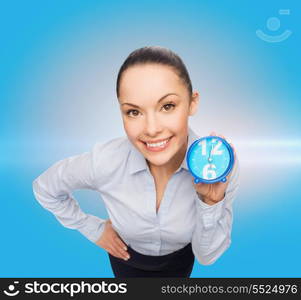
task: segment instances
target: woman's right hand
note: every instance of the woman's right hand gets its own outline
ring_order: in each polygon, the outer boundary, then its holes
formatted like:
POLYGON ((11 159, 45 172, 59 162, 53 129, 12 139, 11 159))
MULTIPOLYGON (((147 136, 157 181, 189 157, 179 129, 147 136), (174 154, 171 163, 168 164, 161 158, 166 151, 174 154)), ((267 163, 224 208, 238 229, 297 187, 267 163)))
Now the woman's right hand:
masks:
POLYGON ((117 232, 113 229, 110 219, 108 219, 105 223, 105 227, 100 239, 95 243, 99 246, 104 249, 108 252, 113 256, 126 260, 128 260, 130 257, 127 251, 127 247, 121 239, 117 232))

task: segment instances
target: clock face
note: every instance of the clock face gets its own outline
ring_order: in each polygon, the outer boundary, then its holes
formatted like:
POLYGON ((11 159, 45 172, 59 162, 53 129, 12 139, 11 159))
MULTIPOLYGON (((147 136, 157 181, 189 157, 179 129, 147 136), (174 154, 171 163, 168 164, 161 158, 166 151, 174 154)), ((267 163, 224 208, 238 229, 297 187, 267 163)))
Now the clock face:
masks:
POLYGON ((198 181, 207 183, 211 183, 219 181, 225 181, 225 177, 229 174, 233 166, 234 157, 232 147, 225 141, 226 140, 216 136, 207 136, 196 141, 191 145, 188 151, 187 158, 187 164, 191 173, 198 181))

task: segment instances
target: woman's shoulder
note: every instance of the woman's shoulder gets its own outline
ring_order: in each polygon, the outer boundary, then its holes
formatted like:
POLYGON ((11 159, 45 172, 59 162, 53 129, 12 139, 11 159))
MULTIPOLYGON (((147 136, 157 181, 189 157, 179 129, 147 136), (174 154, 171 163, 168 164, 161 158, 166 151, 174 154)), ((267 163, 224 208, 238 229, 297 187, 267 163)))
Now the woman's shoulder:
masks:
POLYGON ((93 146, 92 151, 92 159, 94 168, 97 174, 99 174, 105 177, 109 176, 115 172, 119 171, 124 167, 126 167, 126 163, 129 155, 130 149, 130 142, 127 137, 118 137, 105 142, 98 142, 93 146))
POLYGON ((124 159, 128 154, 129 150, 130 152, 130 147, 128 138, 124 136, 125 137, 117 137, 105 142, 96 142, 93 147, 92 150, 93 159, 95 160, 108 161, 116 160, 116 159, 120 158, 124 159))
POLYGON ((125 136, 121 137, 117 137, 112 139, 108 141, 102 142, 96 142, 93 147, 92 151, 96 153, 94 154, 100 153, 110 155, 114 155, 115 152, 119 152, 129 149, 129 142, 127 137, 125 136))

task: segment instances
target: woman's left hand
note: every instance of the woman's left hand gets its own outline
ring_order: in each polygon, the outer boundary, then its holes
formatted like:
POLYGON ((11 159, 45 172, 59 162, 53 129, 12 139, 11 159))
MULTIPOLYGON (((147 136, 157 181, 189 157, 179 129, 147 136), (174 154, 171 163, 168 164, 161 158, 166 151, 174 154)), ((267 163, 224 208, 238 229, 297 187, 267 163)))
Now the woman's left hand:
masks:
MULTIPOLYGON (((196 191, 201 199, 203 199, 199 201, 202 201, 209 205, 213 205, 219 202, 224 199, 225 193, 225 192, 229 183, 229 179, 232 173, 233 169, 231 171, 226 178, 226 182, 216 182, 211 184, 205 183, 199 183, 195 184, 194 181, 194 177, 193 180, 193 184, 196 191)), ((216 135, 214 131, 209 134, 212 136, 218 136, 224 139, 226 139, 224 136, 220 135, 216 135)), ((236 154, 233 145, 229 143, 231 146, 233 150, 234 154, 234 163, 236 159, 236 154)))

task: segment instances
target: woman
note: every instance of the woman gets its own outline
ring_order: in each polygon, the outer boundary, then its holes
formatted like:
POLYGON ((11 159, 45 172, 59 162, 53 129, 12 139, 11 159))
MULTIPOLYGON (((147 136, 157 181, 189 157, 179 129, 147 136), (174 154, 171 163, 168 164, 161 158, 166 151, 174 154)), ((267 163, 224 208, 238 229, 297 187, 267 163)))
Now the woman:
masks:
POLYGON ((232 202, 237 192, 239 172, 236 156, 234 166, 225 183, 203 184, 195 184, 186 164, 186 154, 188 147, 199 137, 188 127, 188 117, 196 113, 199 99, 199 92, 193 91, 188 72, 180 57, 171 51, 161 47, 146 47, 133 51, 127 58, 119 70, 116 90, 123 121, 126 137, 116 138, 103 144, 97 143, 91 151, 59 161, 38 177, 33 183, 34 194, 42 206, 52 212, 63 225, 69 228, 77 229, 90 240, 107 251, 115 277, 190 277, 195 257, 202 264, 208 265, 216 261, 229 246, 231 241, 232 217, 232 202), (110 218, 106 220, 84 213, 71 194, 76 189, 96 189, 102 196, 110 218))

